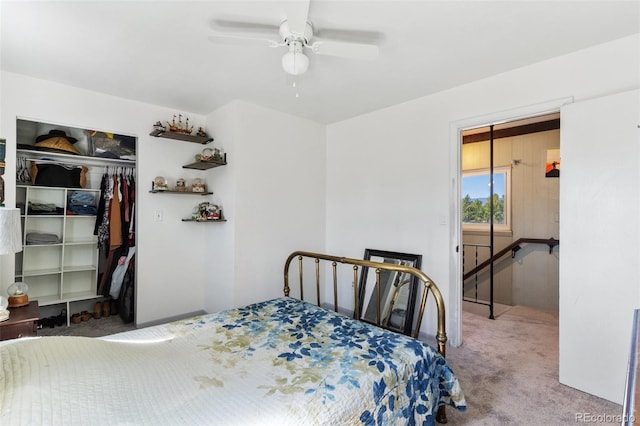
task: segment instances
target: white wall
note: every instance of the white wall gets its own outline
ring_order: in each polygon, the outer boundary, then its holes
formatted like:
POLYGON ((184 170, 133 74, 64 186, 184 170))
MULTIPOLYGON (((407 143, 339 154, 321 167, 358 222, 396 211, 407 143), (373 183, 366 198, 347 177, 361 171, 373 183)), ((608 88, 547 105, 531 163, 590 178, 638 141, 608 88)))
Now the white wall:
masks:
POLYGON ((569 105, 562 109, 562 161, 561 208, 563 217, 560 236, 563 253, 560 270, 560 381, 567 384, 622 404, 633 314, 640 291, 640 276, 638 268, 640 257, 637 238, 640 231, 639 165, 640 159, 638 119, 640 112, 640 91, 632 91, 569 105))
POLYGON ((238 161, 235 148, 237 138, 236 131, 239 119, 236 104, 231 103, 215 111, 207 116, 207 128, 211 130, 211 136, 215 139, 211 146, 218 148, 227 155, 227 166, 214 168, 205 173, 207 183, 214 193, 213 202, 221 206, 227 222, 198 224, 205 237, 206 284, 204 290, 204 304, 206 312, 216 312, 234 306, 233 293, 233 284, 236 280, 234 263, 236 216, 236 172, 238 161))
MULTIPOLYGON (((449 169, 459 140, 450 130, 457 123, 478 121, 477 117, 517 118, 514 111, 535 110, 535 104, 548 104, 565 97, 572 97, 579 101, 639 87, 639 39, 636 35, 512 71, 443 92, 328 126, 327 137, 327 252, 360 257, 365 247, 420 253, 423 257, 423 268, 439 285, 448 307, 447 322, 452 325, 448 329, 452 342, 459 343, 456 306, 460 285, 455 275, 457 269, 455 247, 459 241, 450 241, 452 235, 458 235, 450 218, 456 217, 458 206, 457 182, 450 181, 459 172, 449 169)), ((609 359, 610 342, 607 335, 601 332, 592 334, 593 350, 603 359, 609 359)), ((578 337, 562 331, 560 346, 582 347, 578 337)), ((561 212, 561 224, 578 219, 561 212)), ((575 194, 565 188, 566 203, 574 201, 575 194)), ((598 389, 616 385, 610 382, 595 384, 598 389)), ((433 320, 422 331, 433 333, 433 320)), ((637 216, 623 213, 628 221, 637 220, 637 216)), ((585 293, 580 297, 597 298, 599 294, 585 293)), ((564 233, 562 242, 576 236, 564 233)), ((572 274, 572 265, 564 271, 565 276, 572 274)), ((349 295, 347 291, 341 298, 346 305, 349 295)), ((637 302, 638 294, 625 294, 637 302)), ((619 371, 621 365, 615 365, 611 371, 619 371)), ((576 381, 566 381, 568 385, 577 386, 576 381)), ((563 132, 575 131, 565 126, 563 132)), ((600 222, 594 221, 593 226, 599 226, 600 222)), ((611 327, 623 326, 616 322, 611 327)), ((597 176, 598 170, 589 170, 597 176)))
MULTIPOLYGON (((203 309, 203 290, 205 283, 205 257, 202 249, 205 237, 201 229, 180 221, 182 217, 187 217, 198 200, 177 199, 167 195, 150 194, 151 182, 156 175, 166 176, 172 184, 177 177, 196 178, 202 172, 182 170, 181 165, 193 160, 193 156, 202 149, 200 145, 152 137, 148 135, 157 120, 167 120, 178 111, 131 101, 2 71, 0 86, 1 115, 0 120, 0 134, 7 139, 7 165, 5 177, 7 192, 7 206, 14 206, 15 200, 16 117, 82 128, 116 132, 138 136, 138 141, 137 240, 137 323, 142 324, 203 309), (153 222, 153 210, 163 210, 163 222, 153 222), (182 297, 176 297, 178 289, 182 297)), ((11 283, 14 270, 11 256, 4 256, 1 272, 2 292, 11 283)), ((203 124, 203 118, 193 114, 187 114, 196 126, 203 124)))
POLYGON ((228 165, 223 180, 215 182, 224 195, 224 204, 228 220, 223 229, 213 229, 207 235, 209 247, 221 240, 226 241, 230 249, 223 255, 225 264, 218 264, 215 270, 225 269, 224 276, 233 277, 233 293, 224 292, 226 306, 222 306, 217 294, 222 285, 213 275, 207 294, 206 306, 215 308, 237 306, 282 296, 284 260, 294 250, 324 251, 325 229, 325 126, 306 120, 243 102, 237 101, 210 115, 210 121, 218 123, 215 128, 224 130, 224 138, 219 138, 228 154, 228 165))

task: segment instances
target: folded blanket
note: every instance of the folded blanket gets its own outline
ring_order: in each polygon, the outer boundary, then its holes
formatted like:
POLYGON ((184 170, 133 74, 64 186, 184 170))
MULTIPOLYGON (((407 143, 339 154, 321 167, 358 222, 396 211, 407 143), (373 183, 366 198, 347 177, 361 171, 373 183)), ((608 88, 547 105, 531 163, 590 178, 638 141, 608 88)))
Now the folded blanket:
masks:
POLYGON ((70 215, 96 215, 97 211, 97 207, 88 205, 69 205, 67 210, 67 214, 70 215))
POLYGON ((33 211, 50 212, 55 212, 56 210, 56 205, 52 203, 42 203, 34 202, 28 201, 29 209, 33 211))
POLYGON ((94 195, 90 193, 84 192, 73 192, 69 197, 69 204, 71 205, 92 206, 96 206, 96 199, 94 195))
POLYGON ((28 213, 32 215, 54 215, 59 214, 57 215, 63 214, 64 210, 63 208, 59 207, 52 203, 48 203, 28 202, 28 213))
POLYGON ((41 233, 37 233, 28 233, 26 236, 26 244, 56 244, 61 242, 60 238, 56 234, 41 233))

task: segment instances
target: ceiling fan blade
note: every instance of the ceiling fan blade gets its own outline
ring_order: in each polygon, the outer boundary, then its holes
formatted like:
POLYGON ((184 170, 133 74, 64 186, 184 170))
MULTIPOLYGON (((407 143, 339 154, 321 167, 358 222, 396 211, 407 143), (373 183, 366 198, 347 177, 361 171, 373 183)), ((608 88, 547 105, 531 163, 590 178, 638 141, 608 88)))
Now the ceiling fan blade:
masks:
POLYGON ((384 33, 370 30, 353 30, 347 29, 321 28, 314 25, 314 37, 321 39, 355 43, 372 44, 380 44, 384 39, 384 33))
POLYGON ((246 32, 267 32, 273 34, 277 34, 279 27, 278 25, 261 22, 251 22, 233 17, 227 17, 225 18, 218 18, 211 21, 210 27, 215 30, 236 30, 246 32))
POLYGON ((283 46, 284 44, 270 39, 257 37, 245 36, 234 35, 226 34, 216 34, 208 37, 209 41, 216 43, 224 44, 247 45, 261 45, 274 48, 275 47, 283 46))
POLYGON ((310 0, 297 0, 290 2, 286 13, 287 13, 286 18, 291 32, 295 35, 300 36, 304 35, 308 18, 309 6, 310 0))
POLYGON ((378 46, 370 44, 365 44, 331 41, 317 41, 308 47, 315 53, 319 55, 327 55, 348 58, 366 60, 373 60, 378 56, 379 50, 378 46))

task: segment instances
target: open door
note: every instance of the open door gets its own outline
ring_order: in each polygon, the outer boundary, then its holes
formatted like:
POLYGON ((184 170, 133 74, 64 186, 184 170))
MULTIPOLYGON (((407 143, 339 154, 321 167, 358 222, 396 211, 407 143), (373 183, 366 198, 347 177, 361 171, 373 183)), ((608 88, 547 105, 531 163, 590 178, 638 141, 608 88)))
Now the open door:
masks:
POLYGON ((638 242, 640 235, 640 180, 639 107, 640 91, 636 90, 567 105, 562 108, 562 180, 560 198, 560 206, 563 219, 560 235, 563 247, 563 254, 560 260, 560 382, 622 405, 634 308, 638 307, 640 300, 640 249, 638 242))

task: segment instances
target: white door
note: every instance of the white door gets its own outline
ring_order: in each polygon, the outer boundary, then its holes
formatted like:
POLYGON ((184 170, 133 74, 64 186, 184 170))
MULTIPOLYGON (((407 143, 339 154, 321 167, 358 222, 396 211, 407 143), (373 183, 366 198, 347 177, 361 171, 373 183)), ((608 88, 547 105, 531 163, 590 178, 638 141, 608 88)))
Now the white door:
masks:
POLYGON ((617 403, 622 404, 633 310, 639 307, 640 295, 639 265, 640 261, 640 192, 639 105, 640 91, 632 91, 571 104, 561 107, 561 122, 560 234, 562 249, 559 267, 560 307, 560 382, 617 403))

